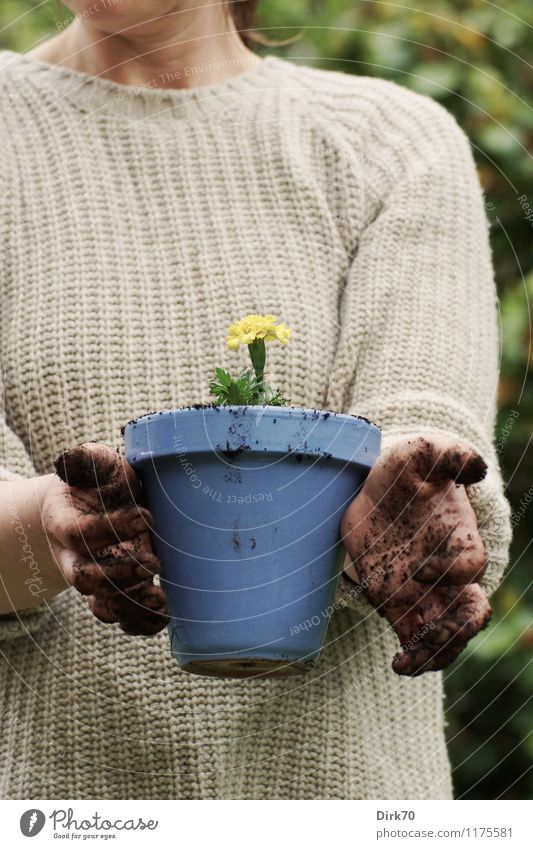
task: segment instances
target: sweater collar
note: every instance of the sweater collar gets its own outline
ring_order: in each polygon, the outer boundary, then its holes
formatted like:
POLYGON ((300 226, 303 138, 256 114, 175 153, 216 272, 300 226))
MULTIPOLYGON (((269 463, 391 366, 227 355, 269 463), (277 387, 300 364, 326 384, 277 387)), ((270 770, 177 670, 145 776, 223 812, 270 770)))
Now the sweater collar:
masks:
MULTIPOLYGON (((269 54, 254 65, 234 65, 235 75, 214 84, 194 86, 189 88, 162 88, 165 79, 156 77, 152 83, 140 86, 117 83, 106 78, 48 63, 13 51, 5 50, 0 52, 0 58, 4 75, 19 83, 32 82, 42 91, 46 89, 55 95, 54 105, 59 105, 63 98, 83 112, 111 117, 124 115, 133 119, 154 116, 179 119, 196 115, 207 117, 231 110, 240 109, 257 92, 272 90, 282 83, 293 63, 269 54)), ((201 73, 201 69, 186 69, 184 73, 194 74, 201 73)))

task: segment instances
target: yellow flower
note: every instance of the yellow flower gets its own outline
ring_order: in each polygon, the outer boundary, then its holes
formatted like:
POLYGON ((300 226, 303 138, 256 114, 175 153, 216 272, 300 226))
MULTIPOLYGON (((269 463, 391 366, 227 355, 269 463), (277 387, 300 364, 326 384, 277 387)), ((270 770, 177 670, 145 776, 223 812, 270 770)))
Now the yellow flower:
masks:
POLYGON ((282 344, 287 344, 291 338, 292 330, 284 323, 280 323, 276 328, 276 332, 277 340, 282 344))
POLYGON ((287 344, 290 338, 292 331, 283 323, 276 326, 276 317, 272 314, 267 315, 249 314, 238 322, 230 326, 228 331, 226 343, 228 348, 231 350, 237 351, 241 345, 249 345, 256 340, 273 341, 278 341, 282 344, 287 344))

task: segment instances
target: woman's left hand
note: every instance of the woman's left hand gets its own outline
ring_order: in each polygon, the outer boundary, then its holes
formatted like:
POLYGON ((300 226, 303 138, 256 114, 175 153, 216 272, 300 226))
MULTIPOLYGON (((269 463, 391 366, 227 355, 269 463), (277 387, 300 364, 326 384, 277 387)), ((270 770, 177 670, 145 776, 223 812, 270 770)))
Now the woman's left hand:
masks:
POLYGON ((373 467, 360 493, 344 514, 341 530, 344 544, 353 563, 346 573, 361 585, 361 589, 371 604, 391 623, 404 649, 394 657, 392 668, 399 674, 414 676, 427 671, 443 669, 453 661, 471 638, 486 626, 491 616, 491 609, 485 593, 479 583, 487 567, 487 555, 464 484, 472 484, 484 479, 486 463, 470 445, 456 442, 444 436, 432 434, 399 442, 382 453, 373 467))

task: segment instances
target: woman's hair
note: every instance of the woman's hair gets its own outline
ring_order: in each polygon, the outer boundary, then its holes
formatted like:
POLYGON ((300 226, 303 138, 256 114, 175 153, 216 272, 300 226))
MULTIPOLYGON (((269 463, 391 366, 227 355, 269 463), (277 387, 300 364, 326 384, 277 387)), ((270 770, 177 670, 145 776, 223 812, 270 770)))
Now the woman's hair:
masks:
POLYGON ((260 32, 254 31, 255 17, 260 0, 226 0, 226 11, 231 17, 235 27, 244 43, 248 46, 252 43, 260 44, 266 46, 281 46, 292 43, 301 36, 292 37, 281 41, 272 40, 260 32))
POLYGON ((250 38, 251 34, 246 32, 253 26, 257 7, 260 0, 228 0, 229 11, 236 28, 240 32, 242 39, 250 38))

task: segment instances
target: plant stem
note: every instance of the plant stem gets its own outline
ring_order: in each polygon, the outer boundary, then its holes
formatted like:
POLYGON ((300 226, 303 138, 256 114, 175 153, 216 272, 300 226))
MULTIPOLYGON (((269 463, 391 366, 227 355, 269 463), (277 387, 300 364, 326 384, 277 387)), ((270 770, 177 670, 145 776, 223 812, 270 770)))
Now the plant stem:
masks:
POLYGON ((249 352, 255 374, 258 387, 258 393, 261 394, 263 390, 264 376, 264 372, 266 360, 266 346, 264 340, 260 339, 255 339, 248 347, 249 352))

